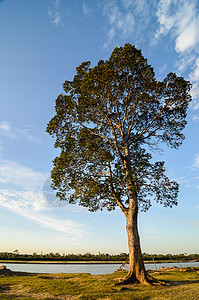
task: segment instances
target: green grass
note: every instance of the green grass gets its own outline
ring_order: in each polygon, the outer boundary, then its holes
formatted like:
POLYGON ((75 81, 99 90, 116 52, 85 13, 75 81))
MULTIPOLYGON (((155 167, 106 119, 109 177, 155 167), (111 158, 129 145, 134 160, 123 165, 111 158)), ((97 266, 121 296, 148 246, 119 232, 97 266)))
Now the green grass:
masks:
POLYGON ((164 299, 170 299, 175 300, 179 299, 190 300, 194 300, 199 299, 199 273, 196 271, 185 272, 175 271, 169 272, 161 271, 160 274, 154 274, 153 276, 160 280, 164 280, 171 285, 165 286, 148 286, 139 284, 120 286, 115 285, 119 278, 124 277, 126 273, 117 273, 104 275, 74 274, 30 274, 25 276, 23 275, 13 273, 12 276, 8 275, 9 276, 0 275, 0 299, 80 299, 84 300, 89 299, 129 299, 136 300, 141 299, 145 300, 150 299, 155 299, 159 300, 164 299))

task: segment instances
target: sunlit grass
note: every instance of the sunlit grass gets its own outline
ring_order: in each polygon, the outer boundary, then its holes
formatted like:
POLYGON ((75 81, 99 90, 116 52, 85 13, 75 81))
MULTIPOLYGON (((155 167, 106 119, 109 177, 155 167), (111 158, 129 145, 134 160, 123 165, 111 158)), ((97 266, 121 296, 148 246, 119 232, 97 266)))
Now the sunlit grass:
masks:
POLYGON ((73 274, 34 274, 27 276, 18 276, 20 275, 6 276, 0 275, 0 299, 135 299, 155 299, 159 300, 168 299, 186 299, 195 300, 199 295, 199 274, 197 271, 185 272, 175 271, 165 272, 161 271, 160 274, 152 274, 156 279, 165 281, 170 284, 167 286, 151 286, 136 284, 132 285, 118 286, 115 285, 119 278, 124 277, 126 273, 116 273, 104 275, 90 275, 85 273, 73 274))

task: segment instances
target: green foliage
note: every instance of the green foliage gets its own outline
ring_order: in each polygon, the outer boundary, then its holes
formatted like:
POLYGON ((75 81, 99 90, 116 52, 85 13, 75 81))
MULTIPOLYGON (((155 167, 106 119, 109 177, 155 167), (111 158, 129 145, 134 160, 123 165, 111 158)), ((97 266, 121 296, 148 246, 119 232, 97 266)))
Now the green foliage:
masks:
MULTIPOLYGON (((13 261, 25 261, 23 262, 30 261, 61 261, 65 262, 69 261, 101 261, 105 262, 112 261, 125 261, 129 258, 127 253, 114 254, 104 253, 93 254, 91 253, 79 254, 62 254, 57 253, 39 254, 35 253, 31 254, 20 254, 16 256, 15 254, 7 252, 0 252, 0 260, 13 261)), ((199 254, 165 254, 167 255, 159 254, 151 254, 143 253, 143 259, 146 261, 153 261, 153 257, 157 261, 163 261, 168 260, 177 261, 182 261, 199 260, 199 254)))
POLYGON ((101 209, 113 210, 118 205, 123 209, 128 208, 130 194, 133 190, 136 195, 136 202, 142 210, 147 210, 151 205, 151 200, 154 199, 165 206, 171 207, 177 204, 178 184, 174 181, 169 180, 165 173, 164 162, 153 163, 150 149, 157 150, 162 142, 173 148, 179 148, 184 138, 182 131, 186 124, 186 111, 191 98, 189 94, 191 84, 173 73, 169 73, 162 82, 157 81, 152 67, 147 62, 140 50, 127 43, 124 47, 115 48, 108 60, 100 60, 96 66, 91 69, 90 62, 84 62, 76 68, 77 72, 72 81, 66 81, 63 86, 65 93, 58 96, 55 107, 56 113, 48 125, 47 132, 56 138, 55 147, 60 148, 61 152, 59 156, 55 158, 52 172, 53 188, 57 190, 57 196, 61 199, 87 207, 91 211, 101 209))

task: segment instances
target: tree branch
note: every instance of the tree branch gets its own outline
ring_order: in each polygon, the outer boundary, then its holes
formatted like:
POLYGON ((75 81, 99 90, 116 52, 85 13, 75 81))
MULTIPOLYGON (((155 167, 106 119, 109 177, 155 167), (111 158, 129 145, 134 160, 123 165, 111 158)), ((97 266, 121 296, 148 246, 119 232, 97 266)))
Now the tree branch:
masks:
MULTIPOLYGON (((128 126, 128 139, 133 126, 134 120, 136 113, 136 109, 134 111, 134 112, 131 113, 132 117, 130 124, 130 126, 128 126)), ((138 104, 138 100, 136 97, 136 100, 134 104, 130 109, 134 108, 135 107, 136 108, 137 102, 138 104)), ((139 105, 139 108, 143 107, 145 105, 143 104, 144 105, 139 105)))
MULTIPOLYGON (((138 140, 140 137, 141 136, 148 130, 153 123, 159 116, 161 114, 168 104, 167 102, 162 108, 160 111, 151 121, 146 127, 138 136, 134 141, 138 140)), ((155 132, 159 129, 157 129, 153 132, 155 132)))
MULTIPOLYGON (((119 148, 117 140, 116 135, 115 129, 113 124, 111 118, 109 118, 109 116, 110 112, 109 112, 107 107, 106 106, 107 112, 104 112, 103 107, 102 108, 101 104, 100 102, 101 109, 100 111, 104 116, 107 120, 111 129, 113 137, 112 144, 114 144, 114 145, 119 156, 123 163, 124 159, 124 158, 119 148)), ((105 101, 106 103, 106 100, 105 101)))
POLYGON ((91 134, 102 137, 103 138, 110 142, 110 143, 114 145, 114 143, 112 139, 110 139, 107 137, 101 134, 93 132, 91 129, 86 126, 74 116, 75 120, 84 128, 90 132, 91 134))
MULTIPOLYGON (((126 208, 120 200, 118 196, 118 193, 116 193, 112 182, 111 180, 110 186, 111 192, 115 200, 122 211, 126 216, 128 212, 128 208, 126 208)), ((109 175, 112 180, 112 175, 110 162, 108 162, 109 174, 109 175)))

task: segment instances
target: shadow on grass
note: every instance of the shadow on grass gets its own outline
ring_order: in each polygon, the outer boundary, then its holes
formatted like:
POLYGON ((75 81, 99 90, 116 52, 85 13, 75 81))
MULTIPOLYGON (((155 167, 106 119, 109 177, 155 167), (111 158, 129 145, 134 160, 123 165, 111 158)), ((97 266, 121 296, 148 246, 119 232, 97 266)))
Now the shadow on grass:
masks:
POLYGON ((0 288, 0 299, 21 299, 21 295, 15 295, 9 294, 4 294, 8 292, 9 293, 11 290, 11 285, 7 284, 3 284, 5 285, 1 285, 0 288))
POLYGON ((6 300, 6 299, 10 300, 11 299, 25 299, 23 300, 27 299, 28 300, 28 298, 22 298, 22 296, 18 295, 3 295, 3 298, 2 299, 6 300))
POLYGON ((4 284, 0 286, 0 294, 5 292, 6 291, 10 291, 11 289, 11 285, 9 284, 4 284))
POLYGON ((6 270, 0 270, 0 275, 7 276, 34 276, 39 274, 37 273, 32 273, 22 272, 18 272, 12 271, 8 269, 4 269, 6 270))
POLYGON ((167 280, 166 283, 167 281, 170 285, 171 286, 177 286, 188 285, 195 284, 199 284, 199 280, 185 280, 179 281, 167 280))

